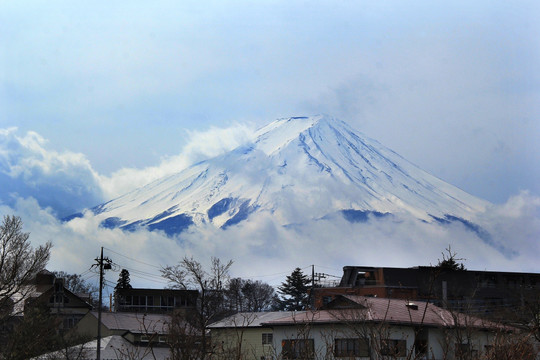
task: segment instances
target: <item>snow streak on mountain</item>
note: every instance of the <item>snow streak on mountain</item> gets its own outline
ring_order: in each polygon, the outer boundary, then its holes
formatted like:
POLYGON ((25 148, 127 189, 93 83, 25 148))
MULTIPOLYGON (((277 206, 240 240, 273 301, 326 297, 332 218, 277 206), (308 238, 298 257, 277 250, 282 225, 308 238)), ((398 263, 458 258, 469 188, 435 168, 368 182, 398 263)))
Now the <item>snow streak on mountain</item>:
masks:
POLYGON ((178 234, 192 224, 211 223, 218 227, 226 228, 247 219, 255 212, 268 212, 282 225, 299 224, 307 220, 342 216, 351 221, 364 221, 371 216, 397 216, 408 213, 422 220, 444 222, 458 220, 466 224, 477 212, 482 212, 489 203, 473 196, 425 172, 377 142, 351 129, 346 123, 328 116, 281 118, 257 131, 251 143, 220 156, 199 163, 174 175, 161 179, 93 209, 105 227, 119 227, 128 230, 143 226, 152 229, 164 230, 168 234, 178 234))

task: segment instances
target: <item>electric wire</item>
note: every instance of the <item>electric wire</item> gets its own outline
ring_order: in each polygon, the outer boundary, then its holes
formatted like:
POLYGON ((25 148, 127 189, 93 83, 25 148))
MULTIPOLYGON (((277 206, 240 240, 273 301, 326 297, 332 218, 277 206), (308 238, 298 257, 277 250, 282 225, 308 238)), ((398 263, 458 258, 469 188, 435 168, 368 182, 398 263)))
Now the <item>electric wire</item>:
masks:
POLYGON ((159 269, 163 268, 162 267, 144 262, 139 260, 125 255, 117 252, 113 250, 108 248, 103 248, 115 254, 131 260, 145 265, 159 269))

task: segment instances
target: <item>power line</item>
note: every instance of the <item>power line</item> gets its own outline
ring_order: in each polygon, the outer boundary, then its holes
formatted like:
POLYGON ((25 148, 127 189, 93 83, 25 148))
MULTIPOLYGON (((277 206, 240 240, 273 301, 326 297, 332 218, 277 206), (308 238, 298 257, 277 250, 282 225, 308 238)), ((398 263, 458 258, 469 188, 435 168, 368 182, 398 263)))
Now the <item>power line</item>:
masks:
POLYGON ((104 248, 107 250, 115 254, 131 260, 145 265, 159 269, 161 269, 161 267, 156 265, 150 264, 136 259, 125 255, 117 252, 111 249, 107 248, 104 248))
POLYGON ((129 271, 131 277, 140 279, 154 282, 155 283, 168 284, 168 280, 167 282, 161 275, 158 275, 133 268, 116 263, 114 264, 118 266, 129 271))
POLYGON ((161 275, 157 275, 157 274, 144 271, 136 269, 132 267, 123 265, 122 264, 114 263, 117 266, 123 269, 130 271, 130 276, 131 274, 131 272, 136 273, 140 274, 138 275, 143 275, 148 277, 152 277, 158 279, 163 279, 161 275))

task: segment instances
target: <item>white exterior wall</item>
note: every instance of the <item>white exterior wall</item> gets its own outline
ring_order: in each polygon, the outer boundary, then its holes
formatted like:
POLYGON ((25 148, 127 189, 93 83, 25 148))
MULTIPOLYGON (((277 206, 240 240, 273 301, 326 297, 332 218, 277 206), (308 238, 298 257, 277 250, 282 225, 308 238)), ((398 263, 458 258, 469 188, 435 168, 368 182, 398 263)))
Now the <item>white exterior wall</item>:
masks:
POLYGON ((273 329, 260 327, 261 328, 241 328, 211 329, 211 336, 212 342, 215 347, 216 357, 218 359, 226 354, 231 353, 237 354, 239 351, 245 359, 254 359, 259 360, 264 357, 270 359, 276 358, 273 344, 269 345, 262 345, 262 334, 271 334, 273 329), (237 349, 241 341, 241 350, 237 349))
MULTIPOLYGON (((277 357, 281 359, 282 344, 282 340, 303 339, 314 339, 315 359, 329 359, 333 358, 334 339, 338 338, 342 339, 359 337, 355 332, 346 326, 332 325, 317 325, 308 330, 300 327, 288 326, 284 326, 274 327, 274 345, 277 357)), ((408 327, 396 327, 385 328, 384 335, 387 339, 406 340, 407 349, 412 349, 414 344, 414 332, 412 328, 408 327)), ((369 360, 369 357, 358 357, 359 360, 369 360)))
MULTIPOLYGON (((281 340, 304 339, 314 339, 315 360, 334 358, 333 353, 334 339, 339 338, 358 338, 359 336, 346 326, 330 325, 314 325, 311 329, 307 330, 300 326, 280 326, 274 327, 274 346, 277 359, 281 358, 282 347, 281 340)), ((437 360, 447 358, 453 358, 455 345, 458 340, 454 333, 450 331, 449 336, 442 329, 434 328, 426 328, 427 332, 428 348, 427 359, 432 359, 437 360)), ((414 331, 412 327, 402 326, 392 326, 384 330, 381 335, 389 339, 402 340, 406 340, 407 354, 414 350, 414 331)), ((494 334, 484 331, 476 331, 470 336, 472 348, 480 353, 485 352, 485 345, 488 345, 494 334)), ((359 357, 358 360, 369 360, 369 357, 359 357)), ((461 343, 467 343, 464 339, 461 343)), ((374 355, 372 359, 378 359, 374 355)))
POLYGON ((447 330, 432 328, 429 332, 428 349, 429 359, 442 359, 446 357, 454 358, 455 344, 460 343, 464 344, 469 342, 473 350, 477 351, 480 354, 486 351, 486 345, 490 344, 494 338, 494 333, 486 331, 475 331, 465 334, 457 335, 454 330, 447 330))

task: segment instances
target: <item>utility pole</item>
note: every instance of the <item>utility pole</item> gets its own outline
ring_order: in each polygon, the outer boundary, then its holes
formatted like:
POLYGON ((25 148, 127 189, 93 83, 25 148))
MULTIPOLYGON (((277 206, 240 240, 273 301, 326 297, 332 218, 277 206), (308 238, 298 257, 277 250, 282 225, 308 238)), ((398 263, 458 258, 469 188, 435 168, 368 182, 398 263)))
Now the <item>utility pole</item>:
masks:
POLYGON ((100 257, 95 259, 96 263, 91 266, 94 267, 99 266, 100 277, 99 290, 99 300, 98 315, 97 340, 96 359, 99 360, 101 359, 100 355, 101 345, 101 326, 102 304, 102 295, 104 275, 104 270, 110 270, 112 267, 112 260, 108 258, 104 258, 103 253, 103 247, 101 247, 101 252, 100 257))
POLYGON ((311 288, 309 292, 308 301, 308 306, 312 309, 314 308, 314 304, 312 303, 313 299, 314 284, 315 278, 315 274, 314 265, 311 265, 312 269, 311 280, 311 288))

